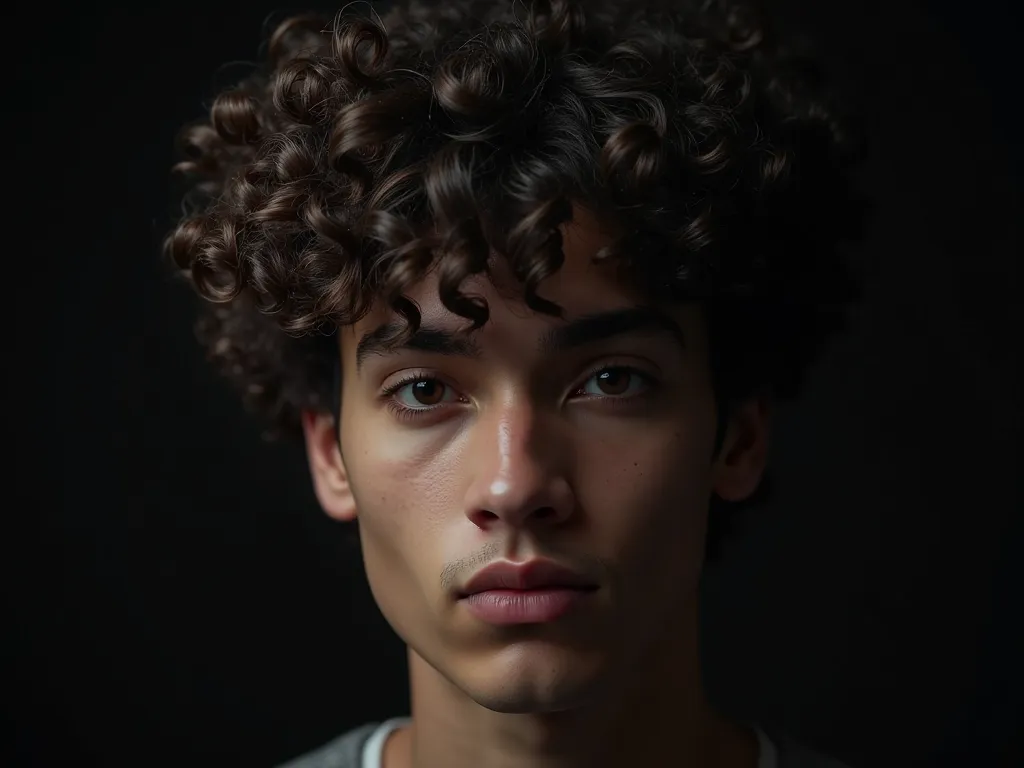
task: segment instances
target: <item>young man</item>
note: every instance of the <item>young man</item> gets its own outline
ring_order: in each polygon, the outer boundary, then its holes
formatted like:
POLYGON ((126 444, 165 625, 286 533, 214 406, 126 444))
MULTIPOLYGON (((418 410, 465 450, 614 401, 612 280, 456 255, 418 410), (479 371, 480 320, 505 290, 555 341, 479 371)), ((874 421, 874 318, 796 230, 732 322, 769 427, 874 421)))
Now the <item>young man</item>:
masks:
POLYGON ((709 706, 701 685, 697 623, 698 583, 724 516, 763 489, 772 403, 791 395, 851 296, 839 245, 856 234, 858 217, 846 175, 845 138, 834 115, 745 9, 712 2, 463 2, 401 4, 381 18, 347 9, 331 23, 311 16, 286 22, 272 36, 264 69, 214 102, 208 119, 186 133, 192 156, 179 168, 199 178, 195 208, 167 239, 169 253, 216 309, 203 328, 212 356, 277 425, 303 434, 317 496, 328 516, 357 523, 369 582, 381 611, 409 648, 411 716, 357 729, 290 766, 397 768, 677 766, 789 768, 837 765, 748 724, 731 722, 709 706))

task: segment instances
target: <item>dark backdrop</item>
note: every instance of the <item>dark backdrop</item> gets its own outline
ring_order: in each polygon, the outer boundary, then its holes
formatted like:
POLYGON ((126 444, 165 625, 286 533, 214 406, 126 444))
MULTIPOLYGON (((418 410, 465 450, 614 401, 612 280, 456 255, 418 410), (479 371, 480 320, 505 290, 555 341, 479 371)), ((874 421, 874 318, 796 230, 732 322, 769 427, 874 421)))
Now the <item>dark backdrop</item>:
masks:
MULTIPOLYGON (((316 508, 298 446, 266 444, 226 388, 207 371, 191 333, 192 301, 158 258, 158 241, 168 225, 170 148, 179 123, 197 116, 223 61, 253 59, 270 2, 181 2, 89 9, 21 7, 9 20, 6 37, 15 78, 5 89, 6 295, 13 298, 7 360, 13 468, 5 541, 8 554, 5 698, 10 764, 89 766, 269 766, 362 721, 405 712, 405 657, 369 597, 351 530, 327 521, 316 508)), ((707 582, 707 668, 712 694, 734 712, 789 731, 860 766, 1010 765, 1011 691, 1021 689, 1018 628, 1021 489, 1021 148, 1011 3, 789 2, 825 39, 833 67, 862 106, 874 153, 868 175, 879 197, 864 265, 869 291, 851 333, 816 369, 809 395, 780 422, 776 455, 783 502, 748 519, 707 582)))

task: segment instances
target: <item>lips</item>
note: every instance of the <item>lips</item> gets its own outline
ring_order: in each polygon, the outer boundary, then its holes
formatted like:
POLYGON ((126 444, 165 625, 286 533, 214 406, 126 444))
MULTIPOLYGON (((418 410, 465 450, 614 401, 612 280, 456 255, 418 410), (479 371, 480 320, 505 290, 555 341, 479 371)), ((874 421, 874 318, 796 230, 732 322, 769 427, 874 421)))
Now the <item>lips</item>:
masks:
POLYGON ((501 562, 490 565, 475 574, 459 593, 460 598, 494 590, 511 591, 566 589, 593 590, 597 588, 595 581, 584 575, 549 560, 537 560, 521 563, 501 562))

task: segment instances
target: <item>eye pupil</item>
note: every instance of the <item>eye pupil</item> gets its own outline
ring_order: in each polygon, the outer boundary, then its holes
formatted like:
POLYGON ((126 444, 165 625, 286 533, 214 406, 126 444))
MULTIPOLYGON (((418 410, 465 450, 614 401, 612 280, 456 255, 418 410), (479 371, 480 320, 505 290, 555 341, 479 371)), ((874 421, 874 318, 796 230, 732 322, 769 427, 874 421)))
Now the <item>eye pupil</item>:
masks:
POLYGON ((423 405, 437 405, 443 397, 443 385, 434 380, 428 380, 424 379, 413 383, 411 388, 413 395, 418 402, 423 405))
POLYGON ((622 369, 607 369, 596 376, 600 389, 606 394, 613 395, 618 395, 623 393, 628 389, 630 381, 630 375, 629 371, 622 369))

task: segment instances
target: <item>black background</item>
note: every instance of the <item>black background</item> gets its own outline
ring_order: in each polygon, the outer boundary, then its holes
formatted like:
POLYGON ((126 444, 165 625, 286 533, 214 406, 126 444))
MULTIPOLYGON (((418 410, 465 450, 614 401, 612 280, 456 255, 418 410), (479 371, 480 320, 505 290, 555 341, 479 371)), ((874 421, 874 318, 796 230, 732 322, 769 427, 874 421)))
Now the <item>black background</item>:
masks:
MULTIPOLYGON (((191 333, 192 301, 159 258, 158 243, 169 224, 172 138, 229 75, 214 75, 225 61, 254 59, 270 3, 183 2, 103 8, 21 8, 9 21, 6 36, 16 77, 6 85, 6 290, 10 308, 7 362, 13 467, 5 540, 9 564, 4 693, 12 764, 96 766, 270 766, 361 722, 406 712, 404 651, 371 603, 352 530, 329 522, 316 508, 299 446, 264 442, 231 393, 206 368, 191 333)), ((879 201, 864 262, 869 291, 851 332, 816 369, 809 394, 780 420, 775 457, 783 502, 750 517, 706 582, 707 681, 715 699, 734 713, 778 726, 859 766, 1010 765, 1021 684, 1018 628, 1021 489, 1021 147, 1015 11, 1011 3, 789 2, 827 44, 832 67, 860 102, 874 150, 868 174, 879 201)))

